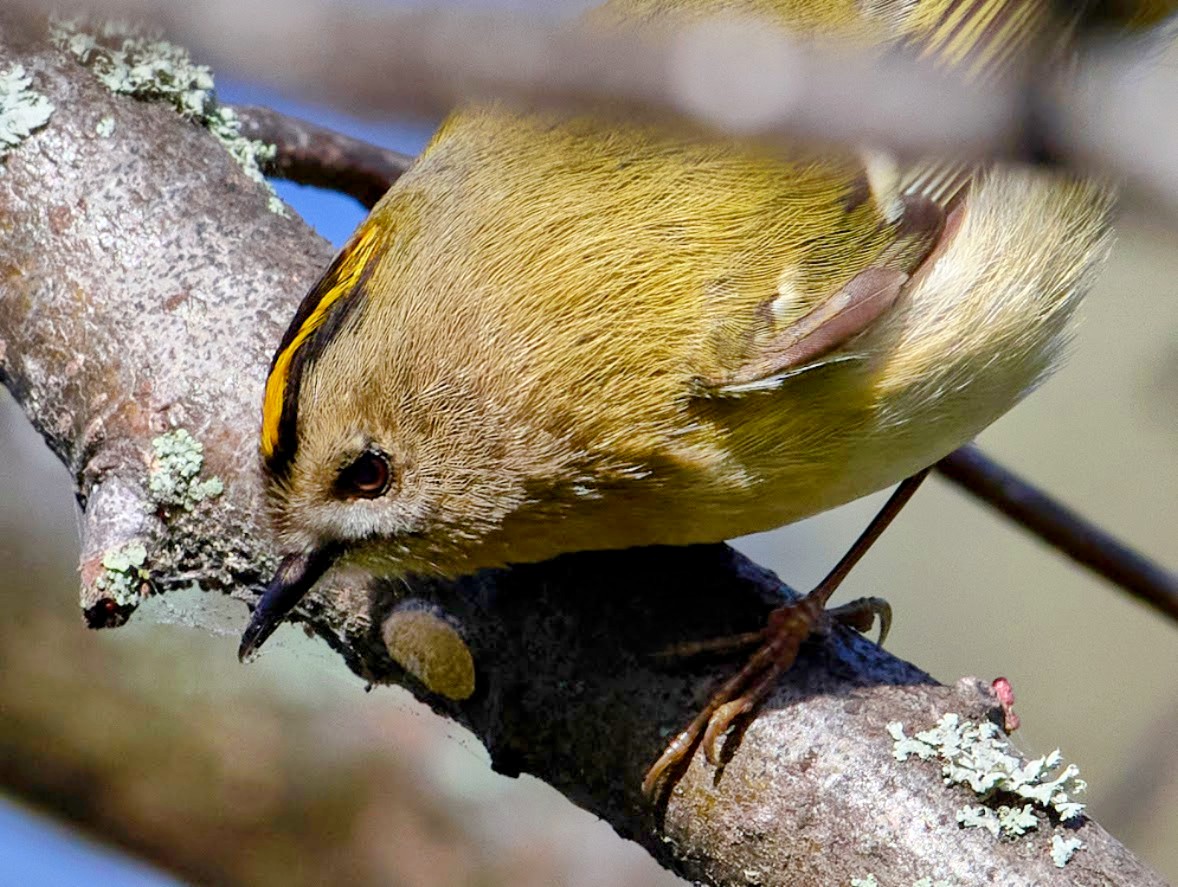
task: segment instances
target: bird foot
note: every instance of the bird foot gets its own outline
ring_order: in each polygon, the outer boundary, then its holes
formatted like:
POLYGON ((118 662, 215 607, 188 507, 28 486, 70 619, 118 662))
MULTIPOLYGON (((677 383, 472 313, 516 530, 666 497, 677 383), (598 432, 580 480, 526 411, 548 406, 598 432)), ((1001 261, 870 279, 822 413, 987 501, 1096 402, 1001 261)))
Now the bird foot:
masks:
POLYGON ((643 795, 653 798, 669 772, 687 759, 698 744, 702 744, 706 760, 715 766, 719 761, 720 740, 738 719, 751 712, 769 695, 780 676, 794 664, 802 642, 814 634, 826 634, 833 623, 844 624, 862 633, 869 631, 878 617, 881 626, 880 643, 886 637, 891 621, 891 607, 881 598, 863 598, 829 610, 824 609, 825 595, 813 595, 771 611, 765 629, 701 642, 678 645, 660 653, 663 658, 677 658, 705 653, 729 652, 757 645, 741 670, 722 685, 692 722, 670 742, 660 757, 647 772, 642 785, 643 795))
MULTIPOLYGON (((707 762, 717 764, 719 740, 738 718, 752 711, 769 694, 780 675, 793 665, 802 642, 815 633, 826 633, 833 621, 842 622, 860 631, 868 631, 878 616, 881 624, 881 643, 891 624, 891 609, 884 600, 868 597, 828 611, 826 604, 845 578, 911 498, 931 469, 926 468, 904 480, 842 558, 808 596, 771 612, 765 630, 736 637, 736 646, 758 645, 744 667, 721 687, 687 728, 675 737, 645 776, 641 789, 649 799, 655 796, 668 772, 687 760, 697 744, 702 742, 707 762)), ((696 646, 705 650, 732 649, 731 638, 728 643, 722 642, 696 646)))

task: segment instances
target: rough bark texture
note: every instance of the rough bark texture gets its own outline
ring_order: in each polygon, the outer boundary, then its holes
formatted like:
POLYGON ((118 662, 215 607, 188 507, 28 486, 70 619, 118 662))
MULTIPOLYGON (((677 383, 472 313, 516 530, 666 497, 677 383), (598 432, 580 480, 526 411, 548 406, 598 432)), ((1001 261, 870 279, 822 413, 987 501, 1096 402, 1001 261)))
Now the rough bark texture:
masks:
MULTIPOLYGON (((1050 824, 1020 841, 996 841, 986 832, 960 830, 954 813, 974 798, 943 785, 936 765, 893 761, 888 721, 921 730, 949 710, 975 719, 991 715, 996 703, 975 681, 945 688, 861 638, 840 634, 811 647, 748 729, 728 741, 725 766, 716 771, 696 756, 664 803, 652 808, 638 792, 642 774, 674 731, 691 718, 730 662, 660 669, 649 654, 667 643, 756 627, 782 587, 775 579, 724 546, 569 556, 549 564, 483 575, 461 583, 369 588, 357 577, 344 577, 305 604, 296 615, 337 650, 355 672, 373 682, 406 682, 436 707, 471 727, 486 744, 499 771, 535 773, 685 875, 710 884, 840 884, 873 873, 883 886, 936 877, 957 884, 1162 884, 1161 880, 1091 820, 1074 831, 1088 846, 1062 871, 1049 858, 1050 824), (379 633, 383 619, 408 596, 440 608, 459 626, 475 658, 478 690, 460 705, 431 698, 391 660, 379 633)), ((271 214, 265 198, 212 138, 164 108, 109 94, 91 74, 34 36, 20 37, 0 18, 0 70, 20 61, 57 108, 49 124, 8 155, 0 181, 0 375, 75 478, 85 510, 82 602, 91 625, 114 625, 131 615, 138 597, 193 583, 249 601, 274 563, 256 469, 255 441, 261 386, 270 353, 296 303, 328 259, 330 249, 300 221, 271 214), (220 477, 225 492, 188 510, 165 503, 149 490, 154 437, 181 427, 204 445, 204 477, 220 477), (118 583, 116 555, 135 542, 148 553, 129 595, 118 583), (103 139, 95 128, 105 116, 116 121, 113 134, 103 139)))

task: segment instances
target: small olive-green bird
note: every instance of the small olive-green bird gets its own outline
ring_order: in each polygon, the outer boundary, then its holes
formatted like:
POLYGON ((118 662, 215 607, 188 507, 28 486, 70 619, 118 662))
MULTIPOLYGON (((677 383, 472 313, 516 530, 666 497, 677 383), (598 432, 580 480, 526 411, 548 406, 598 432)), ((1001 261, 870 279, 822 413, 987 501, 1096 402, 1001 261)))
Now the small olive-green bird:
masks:
MULTIPOLYGON (((447 120, 412 168, 383 197, 303 302, 274 359, 266 387, 261 449, 276 524, 288 555, 256 609, 241 652, 253 651, 330 566, 350 562, 378 574, 456 576, 489 567, 544 560, 568 551, 712 542, 784 525, 887 487, 920 471, 976 435, 1041 382, 1059 360, 1076 303, 1091 284, 1109 245, 1110 191, 1093 182, 1022 169, 972 170, 950 164, 901 166, 877 150, 784 154, 753 144, 701 135, 682 123, 626 122, 579 113, 531 113, 490 104, 461 109, 447 120)), ((1024 52, 1061 52, 1063 33, 1044 0, 619 0, 590 16, 591 27, 673 24, 715 14, 759 15, 779 27, 871 45, 902 44, 979 79, 1024 52)))

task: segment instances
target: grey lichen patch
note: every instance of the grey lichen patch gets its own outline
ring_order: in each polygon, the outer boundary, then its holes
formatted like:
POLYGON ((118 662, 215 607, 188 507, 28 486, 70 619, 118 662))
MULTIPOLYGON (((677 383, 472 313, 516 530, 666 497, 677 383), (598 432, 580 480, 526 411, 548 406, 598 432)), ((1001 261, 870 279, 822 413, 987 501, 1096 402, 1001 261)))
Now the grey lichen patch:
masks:
POLYGON ((220 141, 250 178, 268 189, 270 210, 280 215, 286 215, 285 206, 265 180, 262 170, 277 155, 275 146, 242 136, 240 122, 233 110, 220 105, 216 99, 214 78, 209 67, 194 63, 186 49, 163 39, 158 35, 118 21, 93 22, 76 19, 54 19, 51 23, 51 35, 56 46, 68 52, 93 71, 100 81, 113 92, 169 105, 182 116, 205 127, 220 141))
POLYGON ((15 65, 4 71, 0 71, 0 159, 38 129, 47 124, 54 110, 54 106, 47 97, 31 89, 32 79, 21 65, 15 65))
POLYGON ((1020 837, 1030 830, 1038 828, 1038 820, 1030 803, 1019 807, 999 805, 995 810, 981 805, 962 808, 957 813, 957 821, 966 828, 983 828, 991 832, 994 837, 1020 837))
POLYGON ((180 428, 154 438, 152 442, 154 456, 148 480, 148 496, 153 509, 160 510, 167 516, 177 511, 190 512, 200 503, 220 495, 225 487, 218 477, 200 478, 204 466, 203 445, 186 430, 180 428))
POLYGON ((104 553, 102 564, 104 569, 95 582, 95 588, 121 606, 130 606, 138 603, 143 596, 142 590, 148 579, 148 573, 145 567, 147 556, 147 549, 142 543, 133 542, 104 553))
POLYGON ((113 133, 115 129, 115 122, 113 118, 109 116, 103 116, 96 125, 95 131, 98 136, 102 138, 109 138, 113 133))
POLYGON ((893 753, 897 760, 904 761, 914 755, 923 760, 940 759, 945 783, 967 786, 982 800, 983 804, 964 808, 958 812, 958 821, 965 827, 985 828, 997 837, 1017 838, 1039 827, 1041 813, 1053 813, 1063 822, 1078 818, 1085 807, 1072 797, 1085 791, 1086 787, 1075 764, 1064 765, 1058 750, 1023 765, 997 726, 989 722, 975 723, 952 713, 943 716, 935 727, 908 737, 899 722, 888 724, 888 730, 894 741, 893 753), (998 799, 1028 802, 999 804, 998 799))
POLYGON ((1054 835, 1052 841, 1051 855, 1056 868, 1064 868, 1076 851, 1084 848, 1083 842, 1077 838, 1064 838, 1059 835, 1054 835))
POLYGON ((287 215, 285 205, 264 177, 262 169, 276 158, 277 150, 276 146, 241 135, 241 123, 234 109, 218 105, 204 120, 204 124, 229 152, 251 179, 265 187, 269 193, 268 207, 271 212, 283 217, 287 215))

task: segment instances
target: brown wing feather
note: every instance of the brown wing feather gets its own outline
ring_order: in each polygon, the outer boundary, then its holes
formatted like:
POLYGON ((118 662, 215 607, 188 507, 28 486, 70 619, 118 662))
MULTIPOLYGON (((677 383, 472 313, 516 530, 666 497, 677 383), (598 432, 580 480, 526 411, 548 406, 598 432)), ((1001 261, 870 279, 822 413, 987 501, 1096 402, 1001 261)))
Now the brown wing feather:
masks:
MULTIPOLYGON (((866 193, 878 203, 885 216, 894 216, 895 239, 866 270, 860 271, 804 316, 760 339, 742 364, 722 377, 701 380, 700 393, 707 395, 729 395, 773 387, 786 378, 848 356, 838 352, 882 318, 901 296, 906 281, 936 249, 947 216, 965 199, 977 170, 972 164, 938 161, 919 164, 904 172, 887 168, 889 161, 877 152, 865 152, 866 193)), ((920 4, 900 23, 900 43, 962 72, 968 79, 981 81, 1001 76, 1033 47, 1048 39, 1059 40, 1060 28, 1051 28, 1051 5, 1045 0, 942 0, 920 4)))

